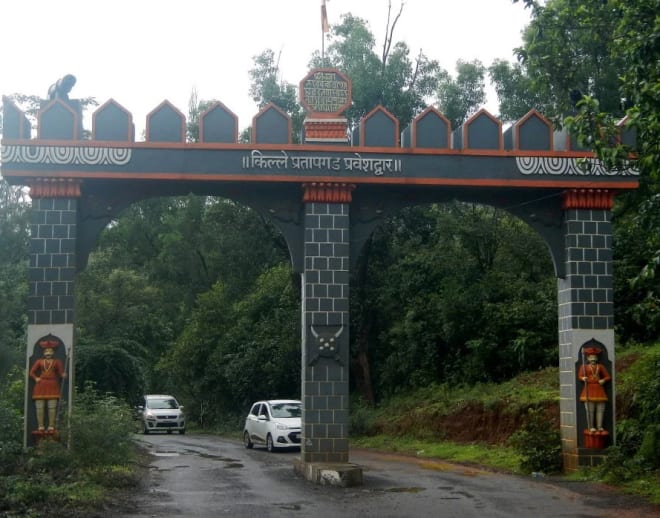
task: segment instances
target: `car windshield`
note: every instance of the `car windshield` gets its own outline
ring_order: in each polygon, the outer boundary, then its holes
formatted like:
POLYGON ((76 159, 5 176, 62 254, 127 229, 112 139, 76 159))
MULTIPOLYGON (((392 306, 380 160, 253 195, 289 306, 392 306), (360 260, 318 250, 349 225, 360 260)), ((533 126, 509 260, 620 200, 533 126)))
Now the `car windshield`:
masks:
POLYGON ((147 399, 147 408, 154 409, 174 409, 178 408, 177 402, 171 398, 163 398, 159 399, 147 399))
POLYGON ((279 403, 277 404, 272 404, 271 406, 272 418, 292 418, 301 417, 301 403, 279 403))

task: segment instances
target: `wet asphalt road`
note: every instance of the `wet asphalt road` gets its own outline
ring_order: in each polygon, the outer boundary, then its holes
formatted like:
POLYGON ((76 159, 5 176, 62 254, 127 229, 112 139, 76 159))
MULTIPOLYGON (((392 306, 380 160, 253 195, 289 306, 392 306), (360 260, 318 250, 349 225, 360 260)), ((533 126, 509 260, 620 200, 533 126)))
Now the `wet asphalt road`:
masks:
POLYGON ((623 518, 660 516, 660 507, 651 507, 634 498, 624 496, 600 485, 497 474, 488 471, 440 462, 364 451, 351 451, 351 462, 362 466, 364 483, 361 487, 343 488, 316 485, 294 475, 292 462, 300 453, 296 451, 269 453, 263 448, 245 449, 241 443, 206 435, 164 435, 135 436, 152 452, 149 487, 135 500, 134 511, 122 515, 129 518, 148 517, 314 517, 405 518, 422 516, 468 518, 512 517, 555 518, 623 518))

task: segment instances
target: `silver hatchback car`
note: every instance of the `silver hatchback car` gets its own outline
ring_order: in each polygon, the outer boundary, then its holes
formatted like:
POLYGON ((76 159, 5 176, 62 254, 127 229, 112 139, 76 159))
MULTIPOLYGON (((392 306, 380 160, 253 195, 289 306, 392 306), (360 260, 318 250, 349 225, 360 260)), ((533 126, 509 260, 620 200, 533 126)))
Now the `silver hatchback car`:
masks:
POLYGON ((298 400, 270 400, 255 402, 246 418, 243 435, 245 448, 253 448, 254 444, 264 444, 270 453, 278 448, 286 448, 299 447, 301 440, 301 425, 302 403, 298 400))
POLYGON ((141 404, 137 408, 144 434, 157 431, 166 431, 168 434, 178 430, 180 435, 185 433, 185 417, 183 408, 173 396, 161 394, 151 394, 142 396, 141 404))

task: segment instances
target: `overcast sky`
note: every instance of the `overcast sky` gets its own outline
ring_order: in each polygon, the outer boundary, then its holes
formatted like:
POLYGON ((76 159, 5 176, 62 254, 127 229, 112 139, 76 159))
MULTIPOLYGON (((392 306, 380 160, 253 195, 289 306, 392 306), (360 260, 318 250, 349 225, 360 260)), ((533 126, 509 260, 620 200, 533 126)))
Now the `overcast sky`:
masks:
MULTIPOLYGON (((239 129, 247 127, 258 110, 249 96, 248 70, 253 66, 252 58, 269 47, 279 54, 282 79, 297 85, 307 72, 307 65, 313 52, 321 48, 321 0, 2 0, 0 7, 0 94, 21 93, 45 97, 50 84, 65 74, 74 74, 78 81, 71 94, 73 98, 93 96, 101 104, 112 98, 131 112, 139 135, 148 113, 166 99, 186 114, 191 90, 196 89, 200 99, 219 99, 239 117, 239 129)), ((522 28, 529 22, 529 11, 509 0, 407 0, 395 32, 395 41, 406 41, 415 56, 420 49, 453 74, 456 61, 479 59, 487 66, 496 58, 513 60, 513 48, 520 45, 522 28)), ((329 24, 339 23, 341 14, 350 12, 368 21, 380 52, 384 37, 388 0, 326 0, 329 24)), ((486 108, 497 113, 496 99, 490 88, 486 108)), ((392 12, 397 12, 402 0, 392 0, 392 12)))

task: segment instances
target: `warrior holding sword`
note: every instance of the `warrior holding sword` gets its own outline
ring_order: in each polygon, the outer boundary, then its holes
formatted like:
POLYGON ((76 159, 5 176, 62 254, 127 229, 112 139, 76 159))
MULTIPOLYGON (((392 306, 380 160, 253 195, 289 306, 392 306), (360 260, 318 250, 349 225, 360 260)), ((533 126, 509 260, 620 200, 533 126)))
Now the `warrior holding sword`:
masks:
POLYGON ((608 398, 604 388, 605 383, 609 382, 611 378, 605 366, 597 361, 603 349, 596 347, 585 347, 582 352, 583 361, 578 371, 578 377, 584 384, 580 397, 580 401, 584 402, 587 418, 587 427, 591 433, 604 431, 603 424, 605 409, 608 398))

